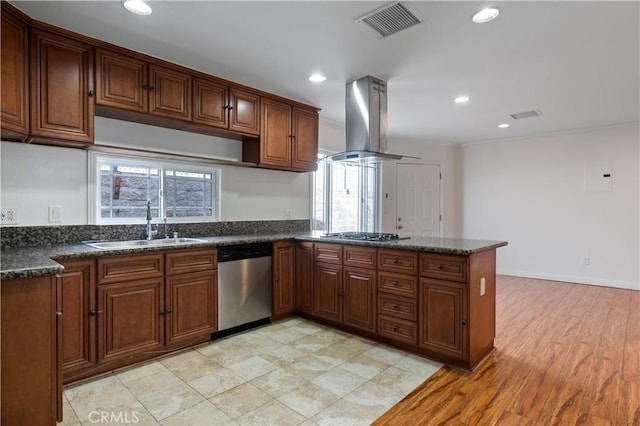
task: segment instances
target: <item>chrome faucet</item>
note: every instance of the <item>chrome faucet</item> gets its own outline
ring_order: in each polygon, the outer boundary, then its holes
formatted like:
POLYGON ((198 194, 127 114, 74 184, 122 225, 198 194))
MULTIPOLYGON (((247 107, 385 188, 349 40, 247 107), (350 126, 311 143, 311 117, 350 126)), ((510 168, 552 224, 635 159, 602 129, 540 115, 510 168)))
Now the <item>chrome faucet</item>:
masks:
POLYGON ((146 228, 147 232, 146 233, 146 239, 148 240, 152 240, 153 238, 153 234, 151 220, 152 220, 151 211, 151 201, 149 198, 147 201, 147 210, 146 219, 147 223, 146 228))

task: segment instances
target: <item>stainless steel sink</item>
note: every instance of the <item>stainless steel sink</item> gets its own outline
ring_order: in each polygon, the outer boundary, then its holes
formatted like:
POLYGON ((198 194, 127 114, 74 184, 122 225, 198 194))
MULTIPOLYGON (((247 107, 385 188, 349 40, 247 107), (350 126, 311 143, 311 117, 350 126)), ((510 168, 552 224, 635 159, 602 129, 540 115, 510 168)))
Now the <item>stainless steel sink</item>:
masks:
POLYGON ((204 240, 192 238, 169 238, 167 239, 141 240, 111 241, 87 241, 83 244, 100 249, 115 249, 122 248, 122 249, 139 247, 160 246, 172 246, 178 244, 185 244, 205 242, 204 240))

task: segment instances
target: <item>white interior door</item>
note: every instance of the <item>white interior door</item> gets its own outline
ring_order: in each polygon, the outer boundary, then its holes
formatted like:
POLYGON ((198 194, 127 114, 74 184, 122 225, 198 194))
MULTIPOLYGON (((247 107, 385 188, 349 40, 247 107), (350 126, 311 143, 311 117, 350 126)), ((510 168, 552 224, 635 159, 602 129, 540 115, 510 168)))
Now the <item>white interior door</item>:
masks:
POLYGON ((440 165, 407 164, 399 163, 396 169, 396 232, 402 236, 417 235, 431 237, 440 237, 440 165))

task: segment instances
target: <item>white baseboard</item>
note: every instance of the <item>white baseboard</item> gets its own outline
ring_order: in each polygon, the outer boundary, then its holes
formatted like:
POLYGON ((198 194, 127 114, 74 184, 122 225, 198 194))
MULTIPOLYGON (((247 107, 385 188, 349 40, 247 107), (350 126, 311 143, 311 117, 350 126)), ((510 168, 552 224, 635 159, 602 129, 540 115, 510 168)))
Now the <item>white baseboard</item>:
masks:
POLYGON ((635 290, 640 291, 640 282, 626 281, 612 280, 599 278, 576 276, 550 274, 530 272, 528 271, 510 270, 500 269, 495 272, 499 275, 504 275, 540 279, 565 282, 580 284, 593 285, 616 288, 635 290))

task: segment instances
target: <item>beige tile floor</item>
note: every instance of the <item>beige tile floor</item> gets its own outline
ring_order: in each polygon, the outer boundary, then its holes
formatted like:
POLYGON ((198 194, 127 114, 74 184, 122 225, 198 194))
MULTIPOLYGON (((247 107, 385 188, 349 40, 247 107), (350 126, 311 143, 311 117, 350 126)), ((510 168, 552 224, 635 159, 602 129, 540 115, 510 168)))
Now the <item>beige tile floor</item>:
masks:
POLYGON ((352 425, 369 424, 389 409, 440 368, 441 364, 299 318, 293 318, 222 339, 203 346, 75 386, 66 387, 64 391, 64 425, 199 425, 352 425))

